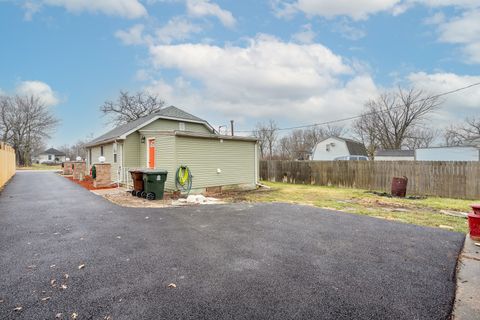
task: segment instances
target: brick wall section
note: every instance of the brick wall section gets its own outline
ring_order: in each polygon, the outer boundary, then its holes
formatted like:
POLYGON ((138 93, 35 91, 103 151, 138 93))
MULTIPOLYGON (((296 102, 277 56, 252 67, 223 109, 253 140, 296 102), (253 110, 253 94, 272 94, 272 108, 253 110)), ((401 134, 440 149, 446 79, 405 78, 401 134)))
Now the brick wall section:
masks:
POLYGON ((96 177, 94 180, 94 186, 95 188, 102 187, 106 187, 110 186, 112 182, 111 179, 111 164, 107 163, 103 163, 99 164, 94 164, 96 169, 96 177))
POLYGON ((71 161, 67 161, 63 163, 63 175, 72 175, 73 173, 72 163, 71 161))
POLYGON ((84 162, 73 162, 73 179, 82 181, 85 179, 86 167, 86 163, 84 162))

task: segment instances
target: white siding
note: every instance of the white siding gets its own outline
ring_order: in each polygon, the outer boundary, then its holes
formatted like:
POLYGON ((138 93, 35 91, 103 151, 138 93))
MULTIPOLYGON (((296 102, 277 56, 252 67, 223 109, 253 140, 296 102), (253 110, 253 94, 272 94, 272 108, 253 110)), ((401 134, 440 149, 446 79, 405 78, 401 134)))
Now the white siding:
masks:
POLYGON ((333 160, 338 157, 345 156, 349 156, 350 154, 345 141, 339 139, 333 138, 329 138, 325 140, 318 143, 314 151, 313 160, 319 160, 328 161, 333 160))
POLYGON ((473 147, 441 147, 439 148, 424 148, 415 150, 415 156, 417 161, 480 161, 480 152, 479 148, 473 147))

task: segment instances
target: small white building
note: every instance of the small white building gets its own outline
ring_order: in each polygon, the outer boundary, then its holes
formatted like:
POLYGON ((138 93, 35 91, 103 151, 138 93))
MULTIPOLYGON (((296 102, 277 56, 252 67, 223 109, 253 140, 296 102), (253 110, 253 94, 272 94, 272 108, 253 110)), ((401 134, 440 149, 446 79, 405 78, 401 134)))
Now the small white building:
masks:
POLYGON ((415 150, 397 150, 391 149, 393 150, 376 150, 374 160, 377 161, 414 161, 415 159, 415 150))
POLYGON ((480 161, 480 147, 476 146, 451 146, 449 147, 440 147, 420 148, 415 150, 415 160, 420 161, 480 161))
POLYGON ((368 156, 365 146, 361 143, 353 140, 340 137, 330 137, 319 142, 316 146, 313 151, 313 156, 312 160, 321 160, 325 161, 338 160, 342 158, 346 160, 350 160, 354 159, 359 160, 366 160, 368 156))
POLYGON ((64 162, 66 158, 66 154, 60 151, 53 148, 49 148, 51 149, 46 150, 35 157, 34 161, 41 164, 42 163, 60 163, 64 162))

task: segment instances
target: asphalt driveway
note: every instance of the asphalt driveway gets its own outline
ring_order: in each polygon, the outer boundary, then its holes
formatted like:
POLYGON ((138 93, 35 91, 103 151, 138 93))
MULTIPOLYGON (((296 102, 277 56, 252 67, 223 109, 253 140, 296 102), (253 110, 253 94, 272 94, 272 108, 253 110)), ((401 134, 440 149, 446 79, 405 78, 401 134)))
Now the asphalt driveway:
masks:
POLYGON ((74 313, 81 319, 160 319, 448 319, 454 297, 456 260, 463 242, 463 235, 442 230, 421 227, 309 207, 283 204, 238 204, 162 209, 142 209, 118 207, 54 173, 19 172, 0 195, 0 319, 54 319, 59 312, 65 320, 74 313), (169 283, 175 283, 177 288, 168 288, 169 283), (13 309, 22 306, 20 312, 13 309))

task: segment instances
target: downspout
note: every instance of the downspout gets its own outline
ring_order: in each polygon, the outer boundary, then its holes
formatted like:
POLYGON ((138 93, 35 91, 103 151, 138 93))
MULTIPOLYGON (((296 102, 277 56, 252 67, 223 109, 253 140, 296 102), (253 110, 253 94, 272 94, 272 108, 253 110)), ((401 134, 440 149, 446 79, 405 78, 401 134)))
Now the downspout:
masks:
POLYGON ((254 157, 254 172, 255 176, 254 180, 256 187, 259 183, 258 178, 258 140, 255 144, 254 157))

